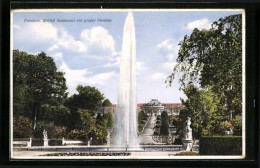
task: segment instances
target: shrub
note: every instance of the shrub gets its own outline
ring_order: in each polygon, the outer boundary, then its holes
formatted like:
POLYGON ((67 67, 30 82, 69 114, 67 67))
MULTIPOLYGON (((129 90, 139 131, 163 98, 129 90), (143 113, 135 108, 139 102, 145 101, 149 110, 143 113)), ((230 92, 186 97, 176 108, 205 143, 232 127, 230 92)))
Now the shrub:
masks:
POLYGON ((240 136, 214 136, 208 137, 210 136, 204 137, 202 136, 200 140, 200 155, 241 155, 242 153, 242 137, 240 136))
POLYGON ((142 111, 138 113, 138 123, 141 123, 145 116, 145 115, 144 111, 142 111))
POLYGON ((153 136, 154 135, 160 135, 159 132, 154 132, 153 136))
POLYGON ((222 122, 221 121, 220 126, 221 130, 226 131, 233 130, 234 127, 233 126, 231 123, 232 122, 226 121, 222 122))
POLYGON ((178 120, 175 115, 171 115, 170 120, 171 120, 173 125, 177 125, 178 124, 178 120))
POLYGON ((14 138, 29 138, 32 134, 32 124, 29 119, 29 118, 24 117, 22 116, 18 116, 20 117, 15 117, 13 120, 13 128, 14 132, 13 134, 14 138))
POLYGON ((83 130, 73 129, 75 130, 71 130, 68 134, 68 138, 71 139, 78 139, 76 140, 86 139, 86 135, 84 131, 83 130))
POLYGON ((66 132, 67 128, 66 127, 58 126, 54 126, 54 131, 53 135, 54 133, 53 138, 58 138, 56 139, 66 137, 66 132))
POLYGON ((51 139, 50 141, 49 139, 48 145, 51 146, 62 146, 62 140, 51 139))
POLYGON ((165 111, 164 110, 161 114, 161 119, 165 119, 167 122, 169 119, 169 117, 167 112, 165 111))
POLYGON ((32 146, 43 146, 44 144, 44 140, 38 139, 33 139, 32 142, 32 146))
POLYGON ((178 138, 179 139, 175 139, 174 144, 175 145, 182 145, 183 143, 182 144, 182 139, 178 138))
POLYGON ((231 120, 231 124, 233 125, 234 129, 235 130, 233 130, 235 135, 242 135, 242 120, 241 115, 237 115, 236 117, 235 115, 235 118, 231 120))
POLYGON ((168 124, 168 120, 164 118, 162 118, 162 121, 160 131, 160 135, 169 135, 169 130, 168 132, 169 125, 168 124))
POLYGON ((113 117, 111 113, 108 113, 108 118, 107 127, 109 128, 113 128, 113 126, 114 122, 113 117))
POLYGON ((138 131, 141 132, 143 128, 143 124, 139 124, 138 127, 138 131))

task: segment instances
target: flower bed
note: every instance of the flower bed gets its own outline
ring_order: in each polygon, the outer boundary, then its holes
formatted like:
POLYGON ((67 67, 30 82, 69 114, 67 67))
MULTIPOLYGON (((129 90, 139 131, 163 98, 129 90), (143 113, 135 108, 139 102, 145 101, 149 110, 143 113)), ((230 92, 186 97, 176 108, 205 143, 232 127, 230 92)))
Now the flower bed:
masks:
POLYGON ((200 154, 196 152, 179 152, 181 153, 176 153, 175 156, 197 156, 200 154))
POLYGON ((130 153, 71 153, 67 152, 69 153, 53 153, 42 155, 40 156, 129 156, 132 154, 130 153))

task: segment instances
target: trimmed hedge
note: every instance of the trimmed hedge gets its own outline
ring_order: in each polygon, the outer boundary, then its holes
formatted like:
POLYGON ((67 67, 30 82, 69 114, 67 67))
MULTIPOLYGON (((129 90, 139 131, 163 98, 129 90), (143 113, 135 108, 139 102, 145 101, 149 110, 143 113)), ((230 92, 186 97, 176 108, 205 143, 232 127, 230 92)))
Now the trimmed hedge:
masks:
POLYGON ((214 136, 208 137, 210 136, 205 136, 200 138, 200 149, 199 151, 200 155, 242 155, 242 137, 240 136, 214 136))
POLYGON ((56 139, 50 139, 48 143, 49 146, 62 146, 62 140, 56 139))
POLYGON ((32 146, 43 146, 44 144, 44 140, 40 140, 34 139, 36 140, 32 140, 32 146))
MULTIPOLYGON (((57 140, 59 139, 55 140, 57 139, 49 139, 48 144, 48 146, 62 146, 62 140, 57 140)), ((32 146, 43 146, 44 144, 44 140, 43 140, 36 139, 32 140, 32 146)))

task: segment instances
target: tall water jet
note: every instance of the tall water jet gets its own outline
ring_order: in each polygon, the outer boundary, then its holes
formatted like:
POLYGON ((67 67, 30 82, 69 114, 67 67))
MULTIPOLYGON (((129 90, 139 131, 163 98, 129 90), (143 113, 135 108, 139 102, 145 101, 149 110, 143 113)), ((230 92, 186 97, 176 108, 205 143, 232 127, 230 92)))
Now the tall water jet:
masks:
POLYGON ((124 26, 123 38, 122 47, 122 52, 120 60, 120 77, 119 82, 118 97, 116 111, 115 115, 114 138, 114 146, 128 146, 135 147, 139 145, 137 131, 138 127, 137 122, 136 99, 136 45, 135 32, 133 12, 129 12, 126 18, 124 26))

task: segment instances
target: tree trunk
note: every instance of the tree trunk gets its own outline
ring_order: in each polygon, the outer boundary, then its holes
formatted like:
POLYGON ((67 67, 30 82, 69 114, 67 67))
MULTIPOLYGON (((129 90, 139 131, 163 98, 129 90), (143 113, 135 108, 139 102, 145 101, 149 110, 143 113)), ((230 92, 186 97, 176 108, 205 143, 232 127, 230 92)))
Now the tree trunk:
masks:
POLYGON ((37 125, 36 123, 37 119, 37 104, 34 109, 34 124, 33 129, 35 132, 37 125))

